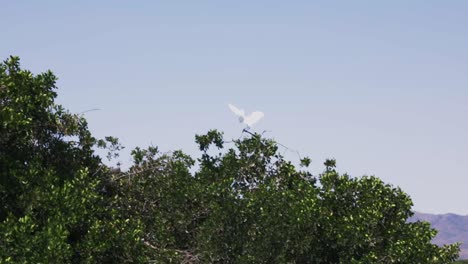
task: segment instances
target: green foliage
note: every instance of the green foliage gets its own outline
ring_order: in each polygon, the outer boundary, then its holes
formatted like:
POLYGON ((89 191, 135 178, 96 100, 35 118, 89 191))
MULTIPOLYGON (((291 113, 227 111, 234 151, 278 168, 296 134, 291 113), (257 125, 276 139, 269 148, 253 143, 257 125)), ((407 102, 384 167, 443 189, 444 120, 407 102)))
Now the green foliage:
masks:
POLYGON ((198 162, 181 151, 161 153, 157 147, 137 148, 132 151, 134 165, 126 172, 106 167, 94 153, 95 147, 108 149, 107 158, 112 159, 123 148, 116 138, 110 137, 100 140, 93 138, 83 117, 70 113, 55 103, 55 77, 50 71, 36 76, 20 68, 18 58, 13 57, 0 65, 0 263, 288 263, 451 263, 458 256, 458 245, 437 246, 430 243, 436 232, 425 222, 407 223, 412 204, 410 197, 401 190, 383 182, 375 177, 355 178, 336 172, 336 160, 327 160, 322 174, 315 176, 305 169, 312 163, 309 158, 301 159, 301 168, 296 168, 279 153, 277 143, 258 134, 253 134, 230 143, 225 142, 221 132, 214 130, 194 138, 201 152, 198 162))
MULTIPOLYGON (((108 170, 93 153, 93 148, 96 142, 88 130, 86 120, 81 116, 72 114, 54 103, 56 78, 50 71, 35 76, 28 71, 20 69, 18 58, 12 57, 0 65, 0 208, 0 263, 28 263, 111 262, 123 262, 127 259, 136 259, 144 246, 139 236, 138 222, 132 223, 122 222, 121 215, 111 207, 113 200, 106 197, 102 191, 106 187, 101 180, 107 178, 108 170), (121 234, 115 234, 117 229, 121 234)), ((118 143, 112 138, 108 138, 113 147, 118 143)))
POLYGON ((326 160, 324 173, 316 177, 305 171, 298 170, 278 153, 277 143, 256 134, 234 142, 234 147, 225 150, 222 133, 214 130, 205 135, 195 136, 202 152, 198 169, 193 176, 188 172, 194 161, 179 151, 164 154, 138 149, 134 153, 138 160, 128 173, 124 173, 121 183, 122 196, 129 200, 123 203, 132 206, 128 213, 134 217, 141 216, 146 235, 144 239, 152 248, 153 258, 161 262, 240 263, 449 263, 457 258, 458 245, 439 247, 430 243, 436 232, 426 222, 407 223, 412 203, 408 195, 375 177, 352 178, 347 175, 341 175, 335 171, 336 160, 326 160))

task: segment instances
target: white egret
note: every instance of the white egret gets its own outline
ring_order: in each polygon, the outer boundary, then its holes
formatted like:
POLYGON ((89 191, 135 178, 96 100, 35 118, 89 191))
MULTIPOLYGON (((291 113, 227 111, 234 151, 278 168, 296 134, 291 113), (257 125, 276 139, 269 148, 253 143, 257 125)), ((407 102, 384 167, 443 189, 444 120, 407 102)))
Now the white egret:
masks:
POLYGON ((259 111, 255 111, 251 113, 248 115, 246 115, 244 110, 240 109, 235 106, 231 104, 227 104, 232 112, 239 117, 239 122, 242 123, 246 124, 248 128, 252 127, 255 123, 257 123, 260 119, 264 117, 264 113, 259 111))

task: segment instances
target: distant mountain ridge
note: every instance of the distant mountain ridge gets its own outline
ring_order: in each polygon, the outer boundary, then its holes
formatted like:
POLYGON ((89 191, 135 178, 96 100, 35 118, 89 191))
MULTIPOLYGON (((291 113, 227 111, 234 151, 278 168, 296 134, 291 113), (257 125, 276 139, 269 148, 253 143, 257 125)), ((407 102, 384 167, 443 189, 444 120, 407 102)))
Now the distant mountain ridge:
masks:
POLYGON ((450 244, 458 242, 462 242, 460 254, 460 259, 468 259, 468 215, 464 216, 450 213, 448 214, 429 214, 425 213, 415 212, 414 216, 409 219, 410 222, 421 221, 426 221, 430 223, 432 227, 439 231, 437 235, 433 240, 434 243, 438 245, 450 244))

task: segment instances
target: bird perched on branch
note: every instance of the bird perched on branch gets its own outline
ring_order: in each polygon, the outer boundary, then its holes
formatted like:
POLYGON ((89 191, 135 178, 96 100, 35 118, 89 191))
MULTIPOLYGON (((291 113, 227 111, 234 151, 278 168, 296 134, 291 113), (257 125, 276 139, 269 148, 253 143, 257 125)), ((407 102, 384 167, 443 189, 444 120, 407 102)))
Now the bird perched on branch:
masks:
POLYGON ((251 113, 248 115, 246 115, 244 110, 240 109, 235 106, 231 104, 227 104, 232 112, 239 117, 239 122, 247 125, 247 128, 250 128, 262 118, 264 117, 264 113, 259 111, 255 111, 251 113))

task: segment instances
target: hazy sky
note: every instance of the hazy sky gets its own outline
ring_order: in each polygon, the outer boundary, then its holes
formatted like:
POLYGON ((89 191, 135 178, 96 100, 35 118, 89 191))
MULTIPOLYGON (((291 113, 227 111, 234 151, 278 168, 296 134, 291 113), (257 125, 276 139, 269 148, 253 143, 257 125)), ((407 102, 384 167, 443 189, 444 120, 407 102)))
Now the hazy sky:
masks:
POLYGON ((339 172, 347 172, 353 176, 375 175, 409 193, 413 199, 416 210, 432 213, 450 212, 468 214, 467 190, 468 180, 468 1, 372 1, 120 1, 0 1, 0 56, 2 60, 11 55, 20 55, 23 67, 37 73, 51 68, 59 78, 58 101, 76 113, 97 107, 102 110, 85 113, 90 127, 97 137, 112 135, 120 138, 127 149, 120 160, 129 165, 129 150, 135 146, 157 145, 164 151, 181 148, 190 154, 197 154, 194 135, 215 128, 224 131, 227 139, 240 137, 242 127, 226 105, 232 103, 248 111, 261 110, 266 116, 254 129, 260 132, 268 129, 267 135, 313 159, 313 172, 320 173, 325 158, 337 158, 339 172))

